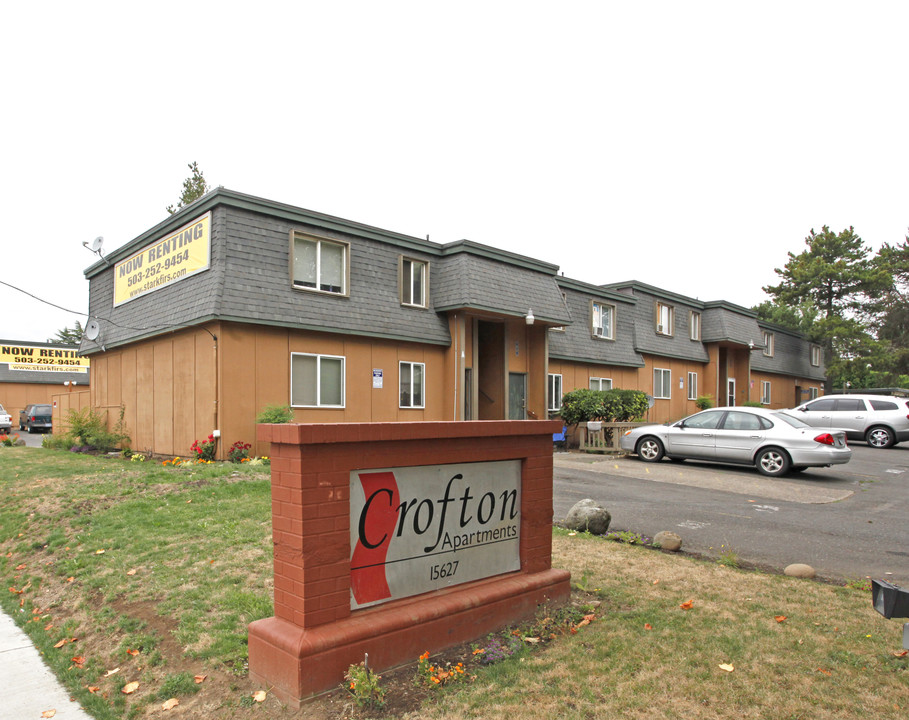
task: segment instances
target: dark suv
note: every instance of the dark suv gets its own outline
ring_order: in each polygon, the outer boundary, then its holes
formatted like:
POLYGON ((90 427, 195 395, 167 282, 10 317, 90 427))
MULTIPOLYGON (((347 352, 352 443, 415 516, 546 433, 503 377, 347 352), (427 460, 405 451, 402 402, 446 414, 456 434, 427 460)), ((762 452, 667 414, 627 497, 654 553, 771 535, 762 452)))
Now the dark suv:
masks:
POLYGON ((19 418, 19 429, 30 433, 34 431, 43 431, 50 432, 52 428, 52 406, 49 404, 29 404, 24 410, 20 411, 19 418))
POLYGON ((823 396, 787 412, 796 416, 811 426, 825 428, 835 428, 845 430, 850 440, 863 440, 872 448, 888 448, 899 442, 909 440, 909 407, 906 399, 880 395, 867 395, 849 394, 823 396))

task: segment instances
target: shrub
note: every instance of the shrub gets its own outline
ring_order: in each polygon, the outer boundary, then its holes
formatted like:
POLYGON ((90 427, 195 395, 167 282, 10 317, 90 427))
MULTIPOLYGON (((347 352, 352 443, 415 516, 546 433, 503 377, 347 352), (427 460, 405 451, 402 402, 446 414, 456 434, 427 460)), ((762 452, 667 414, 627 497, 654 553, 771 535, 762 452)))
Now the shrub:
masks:
POLYGON ((256 422, 264 424, 281 424, 293 422, 294 416, 292 408, 288 405, 268 405, 256 416, 256 422))
POLYGON ((125 410, 121 405, 120 417, 114 430, 108 430, 106 418, 88 407, 78 411, 70 409, 67 414, 66 422, 69 427, 68 433, 64 437, 68 446, 76 445, 86 448, 92 448, 102 452, 108 452, 117 448, 120 444, 128 445, 130 438, 124 431, 123 419, 125 410))
POLYGON ((611 422, 627 422, 637 420, 644 416, 648 409, 647 397, 645 393, 635 390, 623 390, 617 389, 601 391, 579 389, 564 395, 559 415, 567 425, 575 425, 581 422, 596 420, 611 422))
POLYGON ((198 440, 194 441, 191 447, 192 452, 195 453, 197 460, 211 461, 215 459, 217 445, 217 441, 212 433, 207 438, 200 443, 198 440))
POLYGON ((701 395, 696 398, 695 403, 696 407, 700 410, 705 410, 709 409, 713 407, 712 396, 708 394, 704 394, 706 395, 701 395))
POLYGON ((355 702, 359 707, 375 709, 382 708, 385 704, 385 699, 386 690, 379 685, 381 677, 366 667, 365 662, 357 665, 351 665, 345 675, 348 685, 348 692, 352 695, 355 702))
POLYGON ((250 443, 245 443, 241 441, 237 441, 232 446, 228 452, 228 459, 234 463, 240 463, 249 458, 249 451, 251 447, 250 443))

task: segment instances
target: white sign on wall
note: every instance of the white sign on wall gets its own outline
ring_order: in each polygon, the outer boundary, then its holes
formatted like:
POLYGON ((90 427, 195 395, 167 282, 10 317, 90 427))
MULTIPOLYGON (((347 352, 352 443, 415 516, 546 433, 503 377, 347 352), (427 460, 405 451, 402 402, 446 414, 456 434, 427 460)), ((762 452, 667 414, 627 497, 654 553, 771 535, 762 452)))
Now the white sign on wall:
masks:
POLYGON ((350 473, 351 608, 355 609, 520 569, 521 464, 519 460, 396 468, 357 470, 350 473))

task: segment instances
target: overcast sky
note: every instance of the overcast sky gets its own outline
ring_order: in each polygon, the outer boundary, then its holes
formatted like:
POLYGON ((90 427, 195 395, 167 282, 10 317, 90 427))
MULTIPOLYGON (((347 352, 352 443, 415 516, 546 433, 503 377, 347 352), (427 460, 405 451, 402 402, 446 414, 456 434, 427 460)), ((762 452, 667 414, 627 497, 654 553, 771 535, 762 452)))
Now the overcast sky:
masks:
MULTIPOLYGON (((761 286, 775 282, 789 251, 800 253, 810 229, 855 227, 871 248, 904 240, 909 222, 907 37, 909 2, 531 2, 191 2, 84 2, 7 3, 3 9, 0 197, 2 201, 0 280, 81 314, 89 307, 84 270, 96 259, 81 243, 102 235, 110 252, 167 217, 165 207, 177 202, 189 162, 198 161, 208 183, 442 243, 465 238, 551 262, 569 277, 596 284, 634 279, 703 300, 725 300, 748 307, 766 299, 761 286)), ((0 284, 0 339, 42 341, 84 316, 54 309, 0 284)))

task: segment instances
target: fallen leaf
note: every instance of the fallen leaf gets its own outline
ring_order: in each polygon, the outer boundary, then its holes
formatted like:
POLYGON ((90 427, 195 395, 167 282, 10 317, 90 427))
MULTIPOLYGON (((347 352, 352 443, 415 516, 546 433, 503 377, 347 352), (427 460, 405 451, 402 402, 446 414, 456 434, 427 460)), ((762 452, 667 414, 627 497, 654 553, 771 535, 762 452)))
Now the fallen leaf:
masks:
POLYGON ((903 649, 905 650, 897 651, 893 651, 893 656, 899 658, 907 657, 908 654, 909 656, 909 650, 903 649))
POLYGON ((23 570, 27 568, 27 565, 23 563, 19 565, 14 569, 18 571, 23 570))
POLYGON ((132 694, 138 689, 139 685, 139 681, 134 681, 125 685, 121 690, 122 693, 127 694, 132 694))
POLYGON ((176 698, 171 698, 162 704, 162 710, 166 711, 171 709, 179 705, 179 700, 176 698))
POLYGON ((95 554, 99 554, 98 555, 106 553, 104 549, 98 549, 100 550, 96 550, 95 554))
POLYGON ((207 677, 207 675, 195 675, 194 678, 194 682, 197 684, 201 684, 207 677))
POLYGON ((658 579, 656 580, 654 580, 652 584, 655 585, 659 584, 660 580, 658 579))
POLYGON ((137 572, 137 570, 135 569, 131 569, 126 572, 127 577, 128 576, 134 576, 137 572))
POLYGON ((76 579, 72 576, 70 577, 68 577, 65 582, 70 583, 71 583, 76 579))
POLYGON ((79 655, 71 658, 72 661, 76 667, 82 668, 86 660, 84 656, 79 655))
POLYGON ((831 676, 832 674, 830 670, 827 670, 822 668, 818 668, 817 670, 822 673, 828 676, 831 676))
POLYGON ((688 610, 692 608, 693 606, 693 600, 689 600, 679 605, 679 607, 684 610, 688 610))
POLYGON ((653 628, 651 624, 649 623, 645 623, 644 628, 646 630, 652 630, 653 628))
POLYGON ((726 672, 733 672, 735 668, 734 667, 733 665, 729 664, 720 664, 719 667, 720 669, 725 671, 726 672))
POLYGON ((54 645, 54 648, 58 648, 58 649, 62 647, 69 642, 69 640, 65 638, 63 639, 62 639, 54 645))
POLYGON ((140 650, 136 649, 127 649, 127 653, 132 656, 137 656, 140 654, 140 650))
POLYGON ((99 692, 97 691, 101 691, 99 686, 86 686, 89 692, 93 694, 99 692))
POLYGON ((779 623, 781 623, 787 620, 787 616, 783 615, 777 615, 776 617, 775 615, 775 620, 779 623))
POLYGON ((56 710, 54 709, 49 709, 51 710, 46 710, 42 712, 41 717, 42 718, 53 718, 56 714, 56 710))
POLYGON ((261 690, 253 694, 252 697, 254 701, 259 703, 264 702, 267 696, 267 691, 261 690))
POLYGON ((101 677, 108 677, 113 675, 119 672, 120 668, 118 667, 111 670, 109 670, 101 677))
POLYGON ((532 644, 536 644, 540 642, 540 638, 538 637, 524 637, 523 639, 524 641, 532 644))

